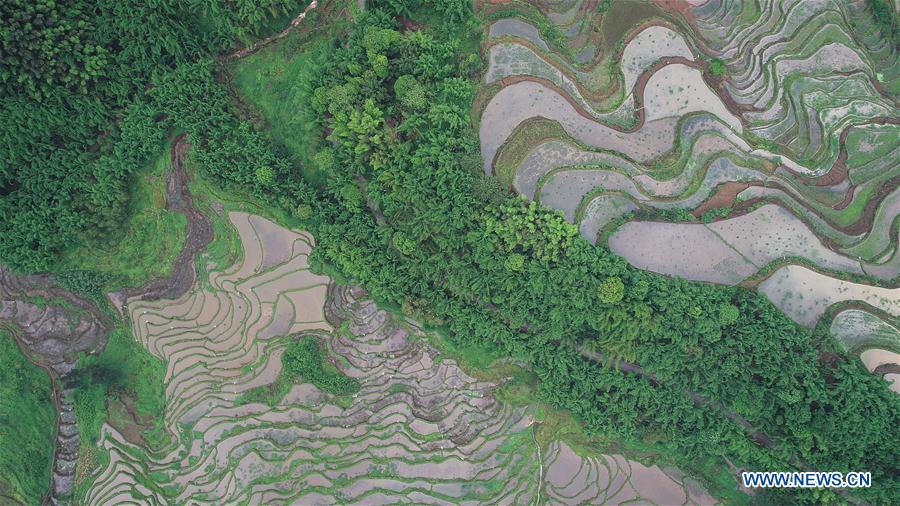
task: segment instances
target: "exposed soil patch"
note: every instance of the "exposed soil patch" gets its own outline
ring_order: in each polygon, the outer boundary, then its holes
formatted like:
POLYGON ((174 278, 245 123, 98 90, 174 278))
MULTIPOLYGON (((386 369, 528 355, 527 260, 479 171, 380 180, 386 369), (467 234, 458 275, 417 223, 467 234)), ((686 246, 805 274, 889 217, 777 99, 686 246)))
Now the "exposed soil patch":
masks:
POLYGON ((403 32, 412 31, 418 31, 422 29, 424 25, 422 23, 418 23, 410 19, 401 16, 397 20, 400 24, 403 32))
POLYGON ((900 374, 900 365, 896 364, 882 364, 877 367, 872 371, 875 375, 882 376, 886 374, 900 374))
POLYGON ((837 210, 842 210, 847 208, 853 200, 856 190, 856 186, 851 186, 847 191, 843 199, 832 207, 832 209, 837 210))
POLYGON ((707 211, 714 209, 734 207, 736 196, 741 192, 751 186, 751 183, 735 182, 731 181, 723 184, 718 187, 716 191, 709 199, 694 210, 692 214, 698 218, 707 211))
POLYGON ((687 22, 693 24, 696 20, 692 10, 694 6, 685 0, 653 0, 654 3, 667 12, 674 12, 684 17, 687 22))

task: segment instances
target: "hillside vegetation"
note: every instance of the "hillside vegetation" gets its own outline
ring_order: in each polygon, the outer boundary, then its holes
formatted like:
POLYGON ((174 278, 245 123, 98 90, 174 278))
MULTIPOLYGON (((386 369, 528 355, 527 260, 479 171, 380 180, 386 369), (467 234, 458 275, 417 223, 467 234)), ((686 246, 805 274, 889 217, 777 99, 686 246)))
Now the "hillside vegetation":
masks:
POLYGON ((46 372, 29 362, 22 354, 11 336, 0 330, 0 503, 9 501, 38 504, 48 488, 53 447, 55 416, 49 377, 46 372))

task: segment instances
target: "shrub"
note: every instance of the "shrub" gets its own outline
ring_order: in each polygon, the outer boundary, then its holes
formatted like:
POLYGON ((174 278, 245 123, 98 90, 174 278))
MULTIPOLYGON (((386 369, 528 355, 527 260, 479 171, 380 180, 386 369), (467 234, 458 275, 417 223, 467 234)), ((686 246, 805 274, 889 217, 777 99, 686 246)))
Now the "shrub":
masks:
POLYGON ((318 170, 322 172, 329 172, 333 168, 335 159, 333 148, 325 148, 316 153, 313 160, 318 170))
POLYGON ((348 183, 341 188, 340 194, 340 198, 345 208, 352 211, 357 210, 363 205, 363 195, 359 188, 354 183, 348 183))
MULTIPOLYGON (((492 204, 501 204, 508 198, 509 192, 497 178, 486 175, 482 172, 473 178, 472 187, 473 196, 480 201, 492 204)), ((481 171, 480 160, 480 156, 477 160, 479 164, 477 169, 481 171)))
POLYGON ((719 77, 724 77, 727 73, 727 69, 725 63, 721 59, 715 58, 710 63, 710 71, 714 76, 719 77))
POLYGON ((731 213, 732 209, 729 207, 723 207, 721 208, 717 208, 711 209, 703 213, 700 218, 700 221, 704 223, 710 223, 717 218, 725 218, 731 213))
POLYGON ((293 215, 297 218, 301 220, 307 220, 312 217, 313 213, 313 208, 308 204, 299 204, 294 210, 293 215))
POLYGON ((504 265, 506 269, 513 272, 517 272, 522 270, 524 266, 525 258, 522 254, 516 253, 511 253, 506 259, 504 265))
POLYGON ((273 182, 274 178, 274 172, 272 168, 267 166, 262 166, 256 169, 255 176, 255 181, 260 185, 265 186, 269 186, 273 182))
POLYGON ((403 255, 410 256, 416 251, 417 243, 401 232, 397 232, 393 235, 392 242, 394 247, 403 255))

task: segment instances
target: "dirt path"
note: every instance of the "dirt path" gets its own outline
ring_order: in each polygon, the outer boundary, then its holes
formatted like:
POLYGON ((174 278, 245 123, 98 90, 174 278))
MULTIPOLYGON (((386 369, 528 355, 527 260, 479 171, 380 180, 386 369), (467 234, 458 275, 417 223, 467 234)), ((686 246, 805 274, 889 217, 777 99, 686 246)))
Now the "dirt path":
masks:
POLYGON ((257 42, 246 48, 242 48, 224 56, 223 60, 228 61, 242 58, 254 53, 272 43, 285 37, 301 24, 306 17, 309 11, 315 9, 318 5, 318 0, 313 0, 299 15, 292 20, 289 26, 277 34, 268 37, 257 42))
POLYGON ((173 265, 172 272, 169 276, 155 279, 143 287, 131 287, 109 294, 110 300, 120 313, 127 299, 153 300, 178 298, 191 288, 196 278, 195 261, 196 254, 207 246, 213 238, 213 232, 211 220, 197 210, 187 187, 188 178, 183 166, 185 154, 190 147, 187 134, 182 134, 173 143, 171 151, 172 172, 167 182, 166 207, 170 211, 182 214, 187 218, 187 227, 185 245, 173 265))

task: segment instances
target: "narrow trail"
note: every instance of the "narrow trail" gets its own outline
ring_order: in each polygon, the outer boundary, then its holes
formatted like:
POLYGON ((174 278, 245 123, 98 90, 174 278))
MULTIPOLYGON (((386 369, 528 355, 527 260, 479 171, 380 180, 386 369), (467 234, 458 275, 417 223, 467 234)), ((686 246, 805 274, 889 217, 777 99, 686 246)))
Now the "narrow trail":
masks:
POLYGON ((222 59, 224 61, 234 60, 243 58, 254 53, 276 41, 281 39, 287 36, 299 26, 306 17, 309 12, 318 6, 318 0, 313 0, 298 16, 293 19, 288 27, 276 34, 256 42, 248 47, 239 49, 229 54, 225 55, 222 59))

